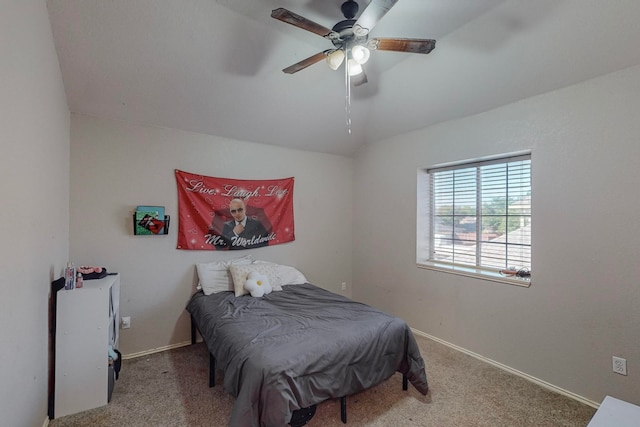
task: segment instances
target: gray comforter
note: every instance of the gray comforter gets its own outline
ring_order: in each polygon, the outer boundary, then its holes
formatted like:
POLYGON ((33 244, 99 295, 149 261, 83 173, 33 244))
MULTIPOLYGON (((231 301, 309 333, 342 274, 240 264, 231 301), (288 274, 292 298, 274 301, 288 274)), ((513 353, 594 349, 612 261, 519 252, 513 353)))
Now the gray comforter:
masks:
POLYGON ((397 371, 403 373, 419 392, 426 395, 428 387, 423 360, 412 332, 403 320, 310 284, 284 286, 284 291, 273 292, 260 299, 249 296, 237 297, 230 291, 205 296, 201 291, 193 296, 187 306, 219 368, 224 369, 224 388, 236 398, 229 425, 233 427, 255 426, 270 427, 282 427, 287 425, 294 410, 311 406, 327 399, 347 396, 381 383, 397 371))

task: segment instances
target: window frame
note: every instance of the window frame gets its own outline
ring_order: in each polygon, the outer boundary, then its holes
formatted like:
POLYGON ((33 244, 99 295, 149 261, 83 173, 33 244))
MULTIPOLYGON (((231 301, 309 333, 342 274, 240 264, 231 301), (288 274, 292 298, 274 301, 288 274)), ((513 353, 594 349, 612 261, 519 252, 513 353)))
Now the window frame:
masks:
MULTIPOLYGON (((456 169, 462 169, 475 167, 477 172, 481 166, 493 164, 505 164, 511 162, 532 159, 531 150, 515 152, 457 162, 445 163, 418 169, 417 180, 417 219, 416 242, 416 267, 497 282, 527 287, 531 285, 531 276, 527 277, 510 276, 501 274, 499 268, 459 263, 453 263, 431 259, 435 236, 435 228, 433 211, 434 197, 433 182, 432 177, 433 173, 456 169)), ((477 199, 475 207, 475 215, 477 223, 480 222, 482 203, 477 199)), ((532 188, 532 163, 529 163, 529 199, 531 202, 532 188)), ((533 248, 533 236, 529 235, 529 251, 533 248)), ((529 225, 533 217, 531 207, 530 207, 529 225)), ((475 241, 483 240, 476 232, 475 241)), ((532 264, 532 251, 528 259, 532 264)), ((480 184, 476 181, 476 192, 480 184)), ((479 252, 475 250, 476 258, 479 252)), ((505 188, 509 184, 505 182, 505 188)))

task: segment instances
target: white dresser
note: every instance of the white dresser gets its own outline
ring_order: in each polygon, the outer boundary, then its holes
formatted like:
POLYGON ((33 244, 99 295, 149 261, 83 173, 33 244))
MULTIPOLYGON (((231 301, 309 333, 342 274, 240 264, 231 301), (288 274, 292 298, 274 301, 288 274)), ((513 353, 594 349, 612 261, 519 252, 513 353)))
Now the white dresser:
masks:
POLYGON ((108 346, 117 349, 119 334, 119 308, 120 276, 116 274, 95 280, 86 280, 82 288, 70 290, 60 289, 57 294, 56 314, 55 359, 54 414, 56 418, 108 404, 110 383, 113 387, 113 369, 109 368, 108 346))
POLYGON ((602 403, 587 427, 636 427, 640 426, 640 406, 614 398, 610 396, 606 396, 602 403))

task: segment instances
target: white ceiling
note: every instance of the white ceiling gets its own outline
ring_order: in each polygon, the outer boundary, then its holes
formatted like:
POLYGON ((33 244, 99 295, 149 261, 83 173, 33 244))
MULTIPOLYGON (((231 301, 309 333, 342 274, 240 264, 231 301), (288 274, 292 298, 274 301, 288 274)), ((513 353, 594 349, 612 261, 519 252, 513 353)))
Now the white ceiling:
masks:
MULTIPOLYGON (((639 63, 640 2, 627 0, 400 0, 373 30, 371 36, 429 38, 437 39, 436 49, 428 55, 375 51, 366 66, 369 83, 351 90, 351 135, 346 128, 344 75, 321 62, 290 76, 280 70, 333 45, 328 40, 271 18, 271 10, 282 6, 329 28, 343 18, 338 0, 47 0, 47 4, 71 112, 148 125, 160 126, 250 141, 351 156, 359 146, 443 121, 479 112, 639 63)), ((360 0, 360 12, 369 1, 360 0)))

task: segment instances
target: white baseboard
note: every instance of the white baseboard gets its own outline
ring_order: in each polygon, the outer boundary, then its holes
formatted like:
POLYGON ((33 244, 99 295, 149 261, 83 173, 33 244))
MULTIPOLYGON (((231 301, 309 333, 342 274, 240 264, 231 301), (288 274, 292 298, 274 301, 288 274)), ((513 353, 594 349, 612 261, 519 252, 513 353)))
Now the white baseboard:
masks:
POLYGON ((121 355, 123 360, 136 358, 173 349, 191 345, 191 341, 187 341, 179 343, 143 351, 129 354, 125 355, 121 355))
POLYGON ((523 378, 552 391, 573 399, 587 405, 597 409, 600 404, 574 393, 556 386, 552 384, 498 362, 438 338, 413 328, 411 328, 414 333, 415 334, 437 342, 482 361, 523 378))
POLYGON ((48 415, 45 419, 45 421, 43 423, 43 427, 48 427, 49 423, 49 419, 48 415))

